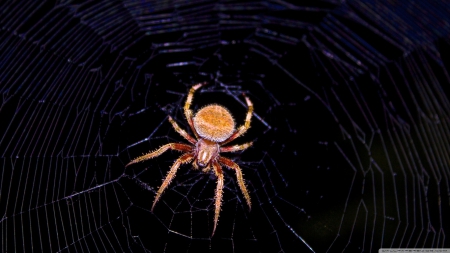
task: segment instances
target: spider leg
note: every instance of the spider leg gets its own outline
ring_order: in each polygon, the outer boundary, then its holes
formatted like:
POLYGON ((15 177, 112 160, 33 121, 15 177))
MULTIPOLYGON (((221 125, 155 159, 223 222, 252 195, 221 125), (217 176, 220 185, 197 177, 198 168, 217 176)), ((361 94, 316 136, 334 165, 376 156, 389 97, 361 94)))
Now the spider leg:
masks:
POLYGON ((188 141, 193 144, 196 144, 196 140, 187 133, 186 131, 179 127, 177 123, 173 120, 171 116, 169 116, 169 120, 175 130, 176 131, 183 137, 188 141))
POLYGON ((220 147, 220 153, 225 152, 234 152, 244 150, 251 146, 253 144, 252 142, 248 142, 240 145, 236 145, 230 146, 220 147))
POLYGON ((160 197, 163 192, 171 182, 172 180, 175 176, 177 171, 181 164, 189 163, 194 157, 195 156, 191 153, 187 153, 182 155, 175 161, 167 175, 162 184, 158 190, 155 198, 152 205, 151 211, 153 212, 154 207, 155 205, 158 201, 160 197))
POLYGON ((199 83, 191 87, 191 88, 187 97, 184 109, 185 116, 191 129, 193 132, 196 138, 198 139, 198 134, 195 129, 194 127, 192 117, 193 119, 193 114, 191 110, 190 111, 190 106, 192 102, 195 91, 204 85, 206 85, 206 82, 202 82, 204 83, 199 83))
POLYGON ((227 158, 223 157, 220 156, 218 161, 222 164, 231 169, 234 169, 236 172, 236 176, 238 183, 239 186, 243 194, 249 208, 250 211, 251 209, 251 203, 249 194, 245 185, 242 172, 238 164, 227 158))
POLYGON ((216 161, 212 163, 212 165, 215 173, 217 177, 217 185, 215 195, 215 206, 214 225, 212 235, 213 236, 215 232, 220 212, 221 208, 223 192, 224 182, 224 178, 222 169, 220 165, 217 161, 216 161))
POLYGON ((204 172, 208 172, 210 169, 210 164, 209 163, 208 165, 201 170, 204 172))
POLYGON ((248 108, 247 114, 246 117, 244 124, 239 127, 229 138, 221 143, 219 144, 222 145, 223 145, 232 141, 245 133, 250 127, 251 118, 253 113, 253 104, 249 98, 244 94, 242 95, 245 97, 248 108))
POLYGON ((176 143, 170 143, 162 146, 158 149, 154 151, 144 155, 138 157, 129 162, 125 167, 126 167, 132 164, 140 162, 146 160, 151 159, 160 155, 169 149, 185 152, 191 152, 192 150, 192 146, 186 144, 176 143))
POLYGON ((198 169, 199 169, 198 165, 196 161, 193 161, 192 164, 193 165, 193 169, 197 170, 198 169))

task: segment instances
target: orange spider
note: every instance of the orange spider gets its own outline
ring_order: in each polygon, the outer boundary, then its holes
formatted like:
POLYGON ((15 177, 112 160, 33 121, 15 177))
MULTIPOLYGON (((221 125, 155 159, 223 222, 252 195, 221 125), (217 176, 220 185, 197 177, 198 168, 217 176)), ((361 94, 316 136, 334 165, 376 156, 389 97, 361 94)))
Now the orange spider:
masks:
POLYGON ((216 229, 222 201, 224 182, 224 177, 221 164, 231 169, 235 170, 238 184, 250 209, 251 209, 250 197, 244 182, 243 175, 239 165, 227 158, 221 156, 220 153, 244 150, 251 146, 253 142, 249 142, 241 145, 223 146, 245 133, 249 128, 253 110, 253 105, 249 98, 244 94, 248 108, 245 123, 236 130, 234 119, 228 110, 220 105, 214 104, 208 105, 199 110, 194 117, 190 108, 195 91, 207 83, 199 83, 190 89, 184 108, 184 113, 190 127, 196 138, 191 137, 185 130, 181 129, 175 121, 169 116, 169 120, 175 130, 183 137, 192 144, 172 143, 166 144, 154 151, 136 158, 127 164, 126 166, 156 157, 160 155, 169 149, 185 152, 175 161, 159 189, 152 206, 152 210, 163 192, 171 182, 181 164, 192 162, 194 169, 202 168, 205 173, 212 167, 217 178, 217 186, 215 196, 215 210, 213 236, 216 229))

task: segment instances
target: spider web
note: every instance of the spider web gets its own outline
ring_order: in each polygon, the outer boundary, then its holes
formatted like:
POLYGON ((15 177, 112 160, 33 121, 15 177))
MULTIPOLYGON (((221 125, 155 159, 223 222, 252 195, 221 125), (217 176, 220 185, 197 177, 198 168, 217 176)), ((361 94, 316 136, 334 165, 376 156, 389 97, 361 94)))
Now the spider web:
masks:
POLYGON ((0 182, 1 252, 375 252, 382 247, 449 247, 448 232, 450 228, 449 143, 449 56, 450 6, 444 2, 376 1, 314 1, 297 4, 284 1, 95 1, 3 1, 0 7, 0 89, 1 93, 0 154, 2 169, 0 182), (223 205, 216 233, 212 236, 216 176, 183 165, 151 213, 151 207, 156 191, 179 152, 168 152, 154 159, 124 168, 131 159, 169 142, 186 142, 172 128, 166 117, 170 114, 183 129, 189 130, 182 109, 190 86, 204 80, 210 84, 195 94, 193 105, 194 111, 209 103, 222 104, 230 110, 239 124, 243 122, 247 108, 241 95, 244 91, 256 106, 250 131, 232 143, 255 142, 247 151, 227 155, 241 166, 252 200, 252 210, 248 210, 233 173, 226 169, 223 205))

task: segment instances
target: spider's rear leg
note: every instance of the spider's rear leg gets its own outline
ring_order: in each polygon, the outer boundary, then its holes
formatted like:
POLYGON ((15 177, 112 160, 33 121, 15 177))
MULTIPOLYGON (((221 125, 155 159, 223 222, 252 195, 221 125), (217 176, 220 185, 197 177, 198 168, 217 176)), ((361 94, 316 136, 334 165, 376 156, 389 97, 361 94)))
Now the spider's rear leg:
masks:
POLYGON ((198 139, 198 135, 194 127, 192 117, 193 119, 193 114, 190 108, 193 98, 195 91, 199 89, 201 87, 207 84, 207 82, 202 82, 204 83, 199 83, 191 87, 185 103, 184 110, 185 116, 191 129, 193 132, 196 138, 198 139))
POLYGON ((253 143, 252 142, 248 142, 243 144, 230 146, 220 147, 220 153, 225 152, 235 152, 247 149, 248 147, 252 146, 253 143))
POLYGON ((250 128, 251 119, 253 112, 253 108, 254 110, 253 104, 249 98, 243 93, 243 95, 245 98, 248 108, 248 109, 244 124, 239 127, 229 138, 221 143, 219 144, 222 145, 223 145, 232 141, 242 135, 250 128))
POLYGON ((177 132, 188 141, 193 144, 195 145, 196 144, 196 140, 187 133, 186 131, 179 127, 177 123, 173 120, 171 116, 167 117, 175 130, 177 132))

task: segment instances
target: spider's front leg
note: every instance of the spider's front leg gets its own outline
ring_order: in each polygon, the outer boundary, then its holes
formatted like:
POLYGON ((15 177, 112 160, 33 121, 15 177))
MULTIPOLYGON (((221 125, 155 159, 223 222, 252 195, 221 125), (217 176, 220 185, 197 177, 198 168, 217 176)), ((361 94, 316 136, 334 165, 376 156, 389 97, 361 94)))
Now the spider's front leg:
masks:
POLYGON ((244 182, 243 175, 241 170, 238 164, 227 158, 221 156, 218 161, 222 164, 231 169, 235 170, 236 174, 237 181, 242 193, 243 193, 245 199, 250 210, 251 210, 251 205, 250 196, 244 182))
POLYGON ((154 151, 136 158, 131 161, 126 165, 124 166, 126 167, 132 164, 140 162, 146 160, 151 159, 160 155, 169 149, 185 152, 191 152, 192 150, 192 146, 184 144, 178 143, 170 143, 162 146, 158 149, 154 151))
POLYGON ((213 236, 215 232, 218 221, 219 216, 221 207, 223 192, 224 182, 224 178, 222 169, 220 165, 217 161, 216 161, 212 163, 212 164, 215 174, 217 177, 217 184, 215 196, 215 208, 214 225, 212 235, 213 236))
POLYGON ((152 206, 151 211, 153 212, 154 207, 155 205, 158 201, 160 197, 163 192, 171 182, 172 180, 175 176, 177 171, 181 164, 183 164, 191 162, 194 157, 194 154, 190 153, 186 153, 181 156, 175 161, 167 175, 162 184, 158 190, 153 203, 152 206))

